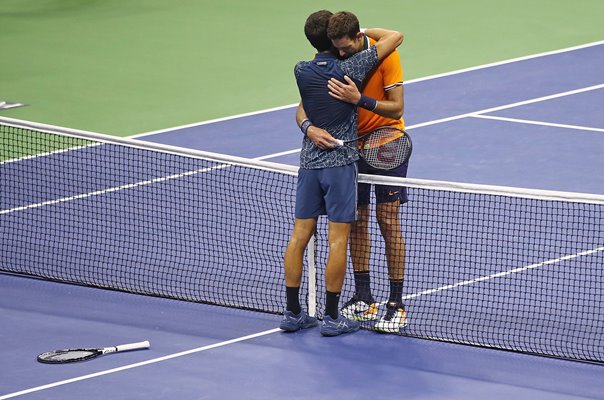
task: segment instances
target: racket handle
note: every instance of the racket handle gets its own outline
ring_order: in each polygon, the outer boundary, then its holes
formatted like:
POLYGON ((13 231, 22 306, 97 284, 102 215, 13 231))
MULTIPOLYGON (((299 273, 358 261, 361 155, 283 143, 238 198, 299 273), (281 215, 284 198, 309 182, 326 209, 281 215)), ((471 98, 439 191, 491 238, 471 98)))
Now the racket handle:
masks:
POLYGON ((142 349, 146 349, 150 347, 150 342, 148 341, 142 341, 144 342, 133 343, 116 346, 116 352, 135 350, 142 349))
POLYGON ((335 142, 338 147, 340 147, 344 145, 344 144, 343 140, 337 139, 335 139, 335 142))

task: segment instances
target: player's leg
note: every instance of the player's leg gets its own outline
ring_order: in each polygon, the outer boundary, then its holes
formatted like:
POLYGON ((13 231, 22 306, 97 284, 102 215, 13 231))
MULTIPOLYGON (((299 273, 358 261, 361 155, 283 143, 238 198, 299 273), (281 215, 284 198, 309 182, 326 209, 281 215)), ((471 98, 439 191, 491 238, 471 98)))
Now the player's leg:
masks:
POLYGON ((358 207, 358 220, 352 224, 350 240, 350 252, 354 271, 355 291, 354 295, 346 302, 342 308, 342 313, 345 317, 361 321, 375 320, 378 316, 378 310, 371 292, 370 267, 369 268, 371 245, 371 241, 368 227, 370 215, 370 208, 369 204, 365 204, 358 207))
MULTIPOLYGON (((325 278, 326 291, 339 294, 341 291, 346 272, 347 250, 347 246, 350 233, 350 223, 334 222, 330 221, 328 230, 329 250, 329 254, 326 267, 325 278)), ((329 303, 326 312, 333 317, 337 319, 338 311, 338 306, 336 302, 335 306, 329 303)))
POLYGON ((317 171, 301 169, 298 176, 294 228, 284 256, 284 263, 287 305, 280 327, 287 332, 292 332, 318 325, 316 318, 309 316, 300 306, 299 295, 303 266, 304 253, 310 239, 315 231, 318 216, 325 213, 324 201, 317 171))
MULTIPOLYGON (((304 253, 310 239, 315 232, 317 220, 313 218, 307 219, 296 219, 294 225, 293 231, 286 250, 284 260, 286 287, 299 287, 301 283, 301 279, 303 267, 303 259, 304 253)), ((296 309, 289 309, 297 314, 299 311, 299 302, 296 309)))
MULTIPOLYGON (((357 190, 358 203, 357 208, 358 213, 357 220, 353 222, 350 239, 350 253, 354 271, 355 291, 354 295, 343 306, 341 312, 347 318, 362 321, 375 320, 378 316, 378 310, 371 293, 370 270, 370 262, 371 242, 369 230, 370 206, 370 195, 371 185, 359 183, 357 190)), ((363 160, 359 160, 358 164, 360 173, 365 173, 369 167, 363 160)))
MULTIPOLYGON (((376 205, 376 215, 382 236, 383 236, 385 244, 385 252, 388 268, 389 278, 392 280, 402 281, 404 277, 405 257, 405 243, 400 221, 400 200, 389 203, 380 203, 376 205)), ((398 298, 402 297, 402 292, 398 298)))
POLYGON ((370 211, 368 203, 364 205, 359 205, 357 210, 358 214, 357 220, 352 225, 350 240, 350 251, 354 272, 369 272, 369 263, 371 247, 370 237, 368 227, 370 211))
MULTIPOLYGON (((402 301, 406 249, 401 224, 401 204, 407 201, 406 188, 394 186, 378 186, 376 190, 376 216, 385 244, 385 253, 388 269, 390 291, 385 314, 375 325, 375 330, 386 332, 398 332, 408 324, 405 306, 402 301)), ((392 171, 390 174, 406 176, 406 165, 399 171, 392 171)))
MULTIPOLYGON (((357 207, 358 215, 357 219, 352 225, 350 240, 350 251, 353 268, 355 273, 365 273, 369 274, 370 267, 369 266, 371 246, 370 236, 368 227, 370 212, 369 204, 364 204, 357 207)), ((369 287, 360 287, 356 286, 357 292, 362 291, 367 291, 369 287)), ((356 285, 358 282, 354 281, 356 285)))
POLYGON ((316 219, 311 218, 307 219, 296 219, 292 235, 289 242, 285 253, 284 262, 286 290, 286 297, 287 305, 280 326, 284 331, 291 332, 316 326, 318 322, 315 317, 310 317, 301 307, 299 300, 299 295, 303 266, 303 258, 306 247, 316 228, 316 219))
POLYGON ((357 321, 350 320, 339 314, 339 299, 346 272, 347 248, 352 222, 356 219, 357 191, 356 187, 357 181, 357 174, 356 163, 347 166, 324 169, 321 181, 324 189, 326 209, 329 220, 328 238, 329 242, 329 254, 327 262, 325 275, 326 295, 326 305, 324 318, 321 327, 321 334, 328 336, 334 336, 344 333, 356 332, 361 326, 357 321))

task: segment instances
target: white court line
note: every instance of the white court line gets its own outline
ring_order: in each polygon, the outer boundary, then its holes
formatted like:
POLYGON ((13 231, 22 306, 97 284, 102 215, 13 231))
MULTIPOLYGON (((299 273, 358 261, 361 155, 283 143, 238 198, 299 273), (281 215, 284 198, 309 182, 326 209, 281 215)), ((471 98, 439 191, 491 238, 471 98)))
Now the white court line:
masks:
POLYGON ((30 204, 9 209, 0 210, 0 215, 51 205, 105 194, 158 183, 180 178, 200 173, 211 171, 228 167, 231 164, 222 164, 217 166, 204 168, 152 179, 147 180, 104 189, 100 190, 57 199, 50 200, 38 203, 30 204))
POLYGON ((296 104, 292 104, 251 112, 220 118, 204 121, 189 124, 158 130, 143 133, 130 136, 126 137, 133 138, 138 138, 146 136, 151 135, 183 129, 199 126, 215 123, 236 119, 245 117, 277 111, 294 107, 298 105, 297 102, 296 104))
POLYGON ((604 247, 599 247, 594 249, 581 252, 575 254, 567 255, 562 257, 541 262, 496 273, 451 284, 405 296, 403 296, 403 300, 415 298, 421 296, 428 295, 442 291, 468 285, 479 282, 483 282, 489 280, 537 268, 542 266, 554 264, 583 256, 590 255, 595 253, 604 251, 604 247))
MULTIPOLYGON (((567 128, 604 132, 604 129, 550 123, 524 120, 482 115, 488 113, 535 103, 586 92, 604 88, 604 84, 600 84, 587 87, 554 94, 494 107, 471 112, 408 126, 406 129, 411 130, 427 126, 443 123, 470 117, 477 118, 485 118, 505 120, 516 122, 530 123, 544 125, 567 128)), ((8 161, 0 162, 0 164, 60 153, 66 151, 75 150, 89 146, 99 145, 97 143, 92 145, 82 146, 29 156, 8 161)), ((302 149, 298 148, 252 158, 255 160, 264 160, 281 156, 297 153, 302 149)), ((196 126, 218 121, 214 120, 192 125, 190 126, 196 126)), ((263 111, 252 113, 245 115, 251 115, 263 113, 263 111)), ((164 130, 162 132, 181 128, 177 127, 164 130)), ((226 118, 228 119, 239 118, 235 116, 226 118)), ((141 136, 132 136, 128 138, 137 138, 141 136)))
POLYGON ((594 42, 588 43, 585 44, 546 52, 538 53, 531 55, 514 58, 497 62, 490 63, 468 68, 456 70, 451 72, 433 75, 408 81, 408 83, 413 83, 428 80, 435 79, 477 70, 484 69, 527 60, 573 51, 596 46, 600 45, 604 45, 604 41, 598 41, 594 42))
MULTIPOLYGON (((554 94, 517 102, 495 107, 480 110, 461 114, 453 116, 408 126, 407 125, 406 130, 411 130, 419 128, 453 121, 470 117, 479 117, 483 114, 502 110, 521 106, 540 102, 586 92, 604 88, 604 84, 596 85, 554 94)), ((302 149, 299 148, 256 158, 263 160, 288 154, 292 154, 300 151, 302 149)), ((599 128, 584 128, 587 130, 596 130, 601 131, 599 128)), ((483 118, 489 118, 487 115, 483 118)), ((494 119, 500 117, 492 117, 494 119)), ((569 124, 567 127, 571 127, 569 124)))
MULTIPOLYGON (((561 93, 529 100, 522 102, 514 103, 498 107, 462 114, 455 116, 408 126, 405 129, 410 130, 422 127, 451 121, 468 117, 476 117, 477 114, 482 114, 532 103, 551 99, 602 88, 604 85, 598 85, 585 88, 561 93)), ((604 44, 604 41, 598 41, 568 48, 516 58, 450 72, 407 81, 407 84, 459 74, 466 72, 502 65, 525 60, 568 52, 604 44)), ((210 120, 153 131, 130 136, 128 138, 139 138, 150 135, 181 129, 215 123, 285 109, 297 106, 297 104, 282 106, 248 113, 210 120)), ((253 158, 257 160, 264 160, 290 154, 298 153, 301 149, 299 148, 253 158)), ((38 154, 41 156, 46 154, 38 154)))
POLYGON ((0 165, 16 162, 23 161, 30 159, 58 154, 64 153, 66 152, 84 149, 90 147, 101 145, 101 143, 95 143, 91 144, 72 147, 41 153, 16 158, 2 161, 0 161, 0 165))
POLYGON ((406 129, 418 128, 437 124, 475 116, 479 114, 484 114, 516 107, 554 99, 604 88, 604 84, 599 84, 591 86, 553 94, 513 103, 510 103, 505 105, 493 107, 449 117, 417 124, 409 127, 406 129))
MULTIPOLYGON (((62 385, 113 373, 199 352, 273 333, 280 331, 280 329, 274 329, 243 337, 198 348, 150 360, 117 368, 53 383, 1 396, 0 400, 4 400, 26 394, 62 385)), ((541 53, 507 60, 430 76, 407 81, 407 84, 459 74, 525 60, 552 55, 604 44, 604 41, 599 41, 549 52, 541 53)), ((552 260, 491 275, 433 289, 403 297, 412 298, 445 290, 514 273, 576 257, 582 255, 604 250, 604 246, 593 250, 552 260)), ((149 135, 234 119, 295 107, 297 103, 289 105, 216 119, 133 135, 131 138, 137 138, 149 135)), ((492 112, 502 108, 494 108, 466 114, 454 117, 406 127, 411 129, 466 117, 477 117, 478 113, 492 112)), ((255 158, 260 160, 298 152, 301 149, 297 149, 255 158)), ((169 177, 146 181, 150 183, 156 181, 165 180, 169 177)), ((521 102, 514 105, 521 105, 530 103, 521 102)), ((133 187, 140 184, 124 185, 133 187)), ((60 200, 45 203, 59 202, 60 200)), ((502 107, 510 108, 510 105, 502 107)), ((104 192, 112 191, 109 189, 104 192)))
POLYGON ((31 393, 63 385, 72 383, 118 372, 164 361, 188 355, 228 345, 252 339, 282 331, 278 328, 274 328, 269 330, 229 340, 201 347, 148 360, 115 368, 56 382, 0 396, 0 400, 3 400, 31 393))
MULTIPOLYGON (((3 400, 51 388, 97 377, 164 361, 220 347, 259 337, 282 331, 279 327, 269 330, 197 348, 149 360, 120 367, 52 383, 0 396, 0 400, 3 400)), ((538 263, 472 279, 428 290, 405 296, 401 299, 405 300, 432 294, 439 292, 493 279, 537 268, 542 266, 549 265, 599 252, 604 251, 604 247, 600 247, 594 249, 538 263)))
POLYGON ((469 117, 478 118, 496 120, 525 124, 545 126, 586 131, 604 132, 604 128, 598 128, 582 126, 562 124, 552 123, 541 121, 529 120, 513 118, 495 116, 487 115, 472 115, 469 117))
MULTIPOLYGON (((604 84, 601 84, 592 86, 568 91, 509 104, 458 115, 441 119, 418 124, 407 127, 408 130, 470 117, 476 117, 481 114, 497 111, 539 102, 590 91, 604 88, 604 84)), ((154 179, 102 190, 54 200, 47 201, 42 203, 32 204, 11 209, 4 210, 0 210, 0 215, 9 213, 14 211, 18 211, 67 201, 74 200, 130 188, 160 182, 214 169, 219 167, 206 168, 154 179)), ((257 160, 262 160, 288 154, 292 154, 300 151, 300 148, 254 158, 257 160)))
POLYGON ((17 103, 9 105, 6 104, 6 102, 0 102, 0 109, 3 110, 7 110, 9 109, 18 107, 23 106, 23 104, 17 103))
POLYGON ((301 148, 297 148, 299 149, 295 149, 276 153, 262 156, 254 158, 254 160, 260 160, 260 161, 285 155, 293 154, 301 152, 301 148))
MULTIPOLYGON (((428 76, 411 80, 405 82, 406 85, 429 80, 435 79, 493 67, 536 58, 544 57, 601 45, 604 45, 604 41, 598 41, 547 52, 538 53, 530 55, 481 65, 452 71, 428 76)), ((134 138, 138 138, 150 135, 199 126, 261 114, 290 108, 297 107, 298 103, 277 107, 236 115, 220 118, 194 123, 179 126, 137 134, 129 137, 134 138)))

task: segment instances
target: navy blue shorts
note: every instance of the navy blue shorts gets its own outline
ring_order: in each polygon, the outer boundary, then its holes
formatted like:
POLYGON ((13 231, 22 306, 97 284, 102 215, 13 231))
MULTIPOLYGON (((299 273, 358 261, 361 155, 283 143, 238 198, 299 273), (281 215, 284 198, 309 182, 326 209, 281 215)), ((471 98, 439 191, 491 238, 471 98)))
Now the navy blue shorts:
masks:
MULTIPOLYGON (((375 185, 375 189, 376 203, 390 203, 400 199, 400 204, 406 203, 408 200, 407 191, 406 187, 398 186, 375 185)), ((398 177, 407 177, 408 162, 392 170, 386 170, 376 169, 368 165, 363 159, 359 159, 358 164, 359 173, 371 175, 380 175, 398 177)), ((370 202, 370 196, 371 184, 359 183, 358 186, 358 206, 367 206, 370 202)))
POLYGON ((327 215, 329 220, 333 222, 354 222, 357 218, 357 167, 356 162, 345 166, 319 169, 300 169, 298 174, 296 200, 295 217, 299 219, 316 218, 320 215, 327 215))

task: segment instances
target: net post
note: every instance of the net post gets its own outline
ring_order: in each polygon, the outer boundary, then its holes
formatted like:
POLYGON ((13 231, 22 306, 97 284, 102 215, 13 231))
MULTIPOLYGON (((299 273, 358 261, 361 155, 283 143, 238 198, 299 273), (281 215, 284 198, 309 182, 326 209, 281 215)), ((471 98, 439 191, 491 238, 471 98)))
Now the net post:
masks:
POLYGON ((308 280, 308 312, 310 316, 316 316, 317 312, 317 286, 316 263, 316 241, 317 243, 316 235, 313 235, 310 240, 307 249, 308 280))

